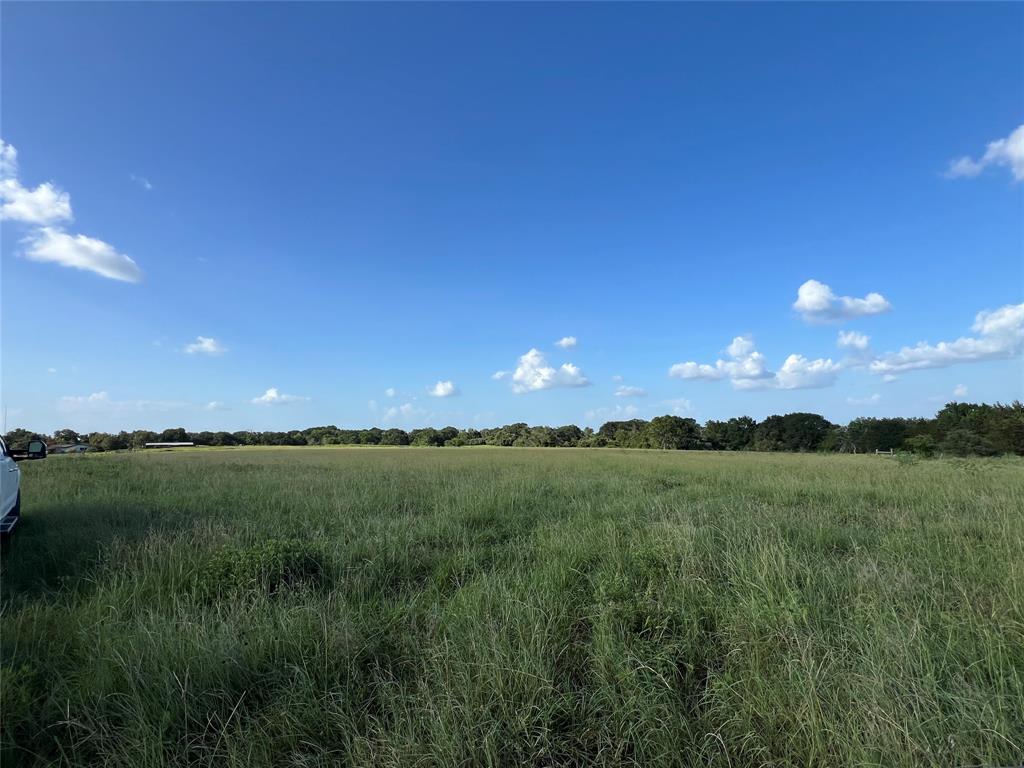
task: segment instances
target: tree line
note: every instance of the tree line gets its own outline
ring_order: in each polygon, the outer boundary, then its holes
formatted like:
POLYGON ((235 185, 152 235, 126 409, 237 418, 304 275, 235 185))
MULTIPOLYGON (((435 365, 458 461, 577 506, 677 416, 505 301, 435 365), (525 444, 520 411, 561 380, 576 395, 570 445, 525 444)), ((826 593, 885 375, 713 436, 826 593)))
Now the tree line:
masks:
POLYGON ((985 456, 1001 454, 1024 455, 1024 404, 1018 401, 1008 404, 947 403, 933 418, 858 418, 845 425, 833 424, 817 413, 792 413, 770 416, 759 422, 745 415, 724 421, 710 420, 702 425, 692 418, 669 415, 652 418, 605 422, 598 430, 570 425, 557 427, 533 426, 521 422, 488 429, 424 428, 408 431, 395 428, 345 429, 332 425, 285 432, 227 431, 189 432, 180 427, 156 431, 144 430, 83 434, 64 428, 49 436, 18 428, 7 433, 4 440, 13 448, 24 447, 31 439, 42 439, 51 444, 88 444, 101 451, 141 449, 149 442, 189 442, 208 446, 401 445, 449 447, 482 445, 528 447, 601 447, 701 450, 867 453, 892 450, 911 452, 920 455, 985 456))

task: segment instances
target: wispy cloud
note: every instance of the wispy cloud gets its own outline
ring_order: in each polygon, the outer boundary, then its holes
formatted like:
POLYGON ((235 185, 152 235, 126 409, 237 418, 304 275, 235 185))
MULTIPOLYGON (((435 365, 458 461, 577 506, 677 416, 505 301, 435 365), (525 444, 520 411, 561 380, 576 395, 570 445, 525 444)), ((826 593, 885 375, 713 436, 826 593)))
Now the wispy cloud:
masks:
POLYGON ((1015 181, 1024 181, 1024 125, 1020 125, 1006 137, 989 142, 983 155, 976 160, 966 155, 950 161, 946 174, 947 178, 972 178, 978 176, 988 167, 997 166, 1008 167, 1015 181))
POLYGON ((589 422, 630 419, 636 417, 639 413, 639 409, 633 405, 617 405, 612 407, 602 407, 586 411, 584 415, 585 420, 589 422))
POLYGON ((184 351, 188 354, 202 354, 212 356, 219 356, 228 350, 214 338, 208 337, 198 336, 195 342, 189 343, 184 347, 184 351))
POLYGON ((42 227, 23 241, 27 245, 23 255, 33 261, 54 263, 73 268, 92 272, 111 279, 132 283, 140 282, 143 274, 135 261, 128 256, 118 252, 109 243, 82 235, 70 235, 59 229, 48 227, 42 227))
POLYGON ((156 412, 170 411, 190 407, 190 403, 177 401, 137 400, 113 400, 106 391, 100 391, 84 396, 63 396, 58 400, 57 407, 59 411, 67 413, 115 413, 151 411, 156 412))
POLYGON ((154 189, 153 184, 145 177, 134 174, 130 174, 131 181, 133 181, 146 191, 150 191, 154 189))
POLYGON ((647 391, 641 387, 625 385, 618 386, 613 394, 617 397, 641 397, 646 396, 647 391))
POLYGON ((881 401, 881 395, 876 393, 869 396, 857 398, 858 397, 846 397, 846 403, 853 405, 874 405, 881 401))
POLYGON ((563 349, 568 349, 577 346, 578 341, 575 336, 566 336, 555 342, 555 346, 557 346, 563 349))

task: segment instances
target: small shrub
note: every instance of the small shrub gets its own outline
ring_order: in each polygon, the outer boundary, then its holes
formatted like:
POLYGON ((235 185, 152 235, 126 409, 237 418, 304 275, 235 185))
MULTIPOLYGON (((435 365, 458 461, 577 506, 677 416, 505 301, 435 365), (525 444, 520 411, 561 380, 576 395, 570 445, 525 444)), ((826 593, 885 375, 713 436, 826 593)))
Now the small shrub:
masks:
POLYGON ((199 595, 207 599, 248 594, 270 595, 305 584, 318 584, 326 579, 325 557, 318 544, 299 540, 271 540, 246 547, 227 547, 215 553, 198 574, 197 589, 199 595))

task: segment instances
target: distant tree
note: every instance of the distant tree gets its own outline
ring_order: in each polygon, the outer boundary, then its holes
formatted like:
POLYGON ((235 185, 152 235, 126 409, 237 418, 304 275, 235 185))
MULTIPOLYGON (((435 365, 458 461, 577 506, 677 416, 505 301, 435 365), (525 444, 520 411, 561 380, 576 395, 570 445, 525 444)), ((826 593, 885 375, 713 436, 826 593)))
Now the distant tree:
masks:
POLYGON ((804 452, 817 450, 825 439, 833 425, 820 415, 811 413, 790 413, 790 414, 770 416, 758 425, 755 435, 755 446, 757 450, 778 451, 795 451, 804 452))
POLYGON ((752 418, 745 416, 731 418, 727 421, 708 421, 703 430, 703 439, 713 450, 746 450, 750 448, 754 439, 757 422, 752 418))
POLYGON ((23 449, 27 449, 29 442, 33 440, 41 440, 45 442, 50 442, 45 436, 22 428, 17 428, 7 432, 4 436, 4 441, 10 448, 23 449))
POLYGON ((573 447, 577 446, 584 435, 583 431, 575 425, 565 425, 555 428, 554 433, 555 445, 558 447, 573 447))
POLYGON ((856 447, 857 452, 869 453, 879 450, 886 451, 900 447, 907 435, 907 421, 899 418, 858 418, 849 423, 846 428, 847 435, 852 445, 856 447))
POLYGON ((484 433, 488 444, 502 446, 511 446, 521 437, 529 431, 529 426, 525 423, 520 422, 503 426, 492 430, 486 430, 484 433))
POLYGON ((404 430, 393 428, 382 432, 380 443, 382 445, 409 445, 409 436, 404 430))
POLYGON ((925 434, 918 434, 905 439, 904 446, 907 450, 924 457, 930 457, 935 454, 937 447, 936 441, 931 435, 925 434))
POLYGON ((66 428, 55 431, 53 435, 53 442, 60 444, 78 444, 82 442, 81 437, 75 430, 66 428))
POLYGON ((996 452, 990 441, 970 430, 961 428, 956 428, 949 431, 941 444, 941 449, 943 453, 961 457, 972 456, 990 456, 996 452))
POLYGON ((415 429, 409 433, 409 439, 410 445, 417 446, 442 446, 444 441, 439 431, 433 428, 429 428, 415 429))
POLYGON ((643 432, 644 441, 648 447, 664 449, 689 450, 701 447, 701 430, 695 419, 669 415, 654 417, 646 426, 643 432))
POLYGON ((189 441, 189 435, 183 427, 176 428, 169 428, 160 433, 159 442, 185 442, 189 441))
POLYGON ((157 433, 146 430, 137 430, 130 433, 129 443, 129 447, 133 449, 140 449, 144 448, 147 442, 155 442, 159 439, 157 433))

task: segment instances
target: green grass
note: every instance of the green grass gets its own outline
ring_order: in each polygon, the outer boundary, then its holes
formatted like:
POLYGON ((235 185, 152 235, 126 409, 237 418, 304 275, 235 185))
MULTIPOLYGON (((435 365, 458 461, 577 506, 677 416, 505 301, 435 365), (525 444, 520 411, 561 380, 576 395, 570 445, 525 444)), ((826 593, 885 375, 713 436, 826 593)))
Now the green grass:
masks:
POLYGON ((3 764, 276 766, 827 766, 1012 765, 1024 761, 1024 463, 1014 459, 902 463, 877 457, 541 449, 214 449, 198 451, 60 457, 24 464, 24 520, 3 565, 2 672, 3 764))

